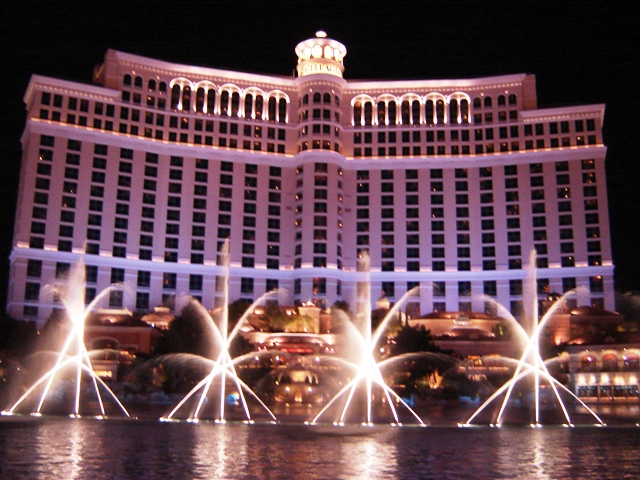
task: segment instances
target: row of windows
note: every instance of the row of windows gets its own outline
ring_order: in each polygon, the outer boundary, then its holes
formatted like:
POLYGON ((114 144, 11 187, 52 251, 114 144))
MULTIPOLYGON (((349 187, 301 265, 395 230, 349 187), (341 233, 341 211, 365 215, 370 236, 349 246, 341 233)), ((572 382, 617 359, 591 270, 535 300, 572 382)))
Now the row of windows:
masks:
MULTIPOLYGON (((41 279, 43 270, 43 262, 39 260, 29 259, 27 263, 27 277, 41 279)), ((177 286, 177 273, 164 272, 160 281, 164 290, 175 290, 177 286)), ((137 287, 150 288, 152 275, 150 271, 138 270, 136 283, 137 287)), ((125 284, 125 268, 110 268, 110 284, 125 284)), ((98 266, 85 265, 85 281, 90 285, 98 283, 98 266)), ((197 274, 189 274, 189 291, 201 291, 203 287, 203 275, 197 274)), ((599 293, 604 291, 604 285, 602 276, 589 277, 589 290, 593 293, 599 293)), ((523 279, 510 279, 509 284, 509 295, 516 296, 523 294, 523 279)), ((457 281, 457 295, 462 296, 472 296, 472 281, 457 281)), ((484 280, 482 294, 493 296, 497 296, 497 280, 484 280)), ((443 281, 433 281, 433 297, 446 296, 447 288, 447 283, 443 281)), ((29 283, 25 295, 25 300, 34 300, 38 298, 40 288, 38 283, 29 283)), ((547 294, 551 292, 550 282, 549 278, 538 278, 537 283, 537 294, 547 294)), ((55 268, 55 275, 57 279, 63 278, 69 273, 70 263, 57 262, 55 268)), ((562 278, 562 290, 566 292, 575 289, 577 286, 575 277, 562 278)), ((395 282, 382 282, 383 288, 388 296, 392 296, 395 289, 395 282)), ((418 286, 418 282, 407 282, 407 290, 418 286)))
POLYGON ((363 96, 356 97, 353 101, 352 122, 353 126, 390 125, 414 125, 455 124, 469 123, 469 101, 463 93, 460 98, 440 98, 423 100, 417 97, 413 100, 405 100, 401 102, 399 110, 397 100, 380 100, 376 102, 363 96))
MULTIPOLYGON (((152 165, 158 162, 158 154, 147 154, 146 161, 152 164, 145 167, 145 175, 153 177, 157 176, 157 168, 152 165)), ((71 238, 73 234, 73 226, 61 225, 59 232, 60 236, 71 238)), ((34 222, 32 226, 32 234, 44 234, 45 222, 34 222)), ((91 199, 89 205, 91 211, 102 212, 102 201, 95 199, 91 199)), ((104 194, 104 189, 99 185, 91 185, 91 195, 101 198, 104 194)), ((73 212, 63 210, 60 221, 72 223, 74 219, 73 212)), ((133 164, 122 160, 119 165, 120 172, 131 173, 133 164)), ((116 228, 128 229, 128 220, 125 218, 115 217, 116 228)), ((121 203, 116 203, 116 214, 128 215, 128 205, 121 203)), ((582 174, 583 182, 588 183, 595 182, 595 172, 587 172, 582 174)), ((122 159, 133 159, 133 150, 123 148, 119 151, 122 159)), ((117 232, 114 236, 114 243, 126 243, 126 232, 117 232)), ((79 163, 79 155, 69 152, 67 156, 67 163, 74 165, 79 163)), ((168 220, 180 220, 180 211, 169 209, 167 213, 168 220)), ((94 214, 90 214, 88 224, 93 225, 101 225, 101 216, 94 214)), ((517 188, 517 178, 508 177, 505 181, 505 188, 517 188)), ((206 209, 206 199, 194 199, 194 209, 206 209)), ((147 193, 143 196, 143 203, 155 205, 155 195, 147 193)), ((562 172, 568 170, 568 161, 556 162, 556 171, 562 172)), ((48 188, 47 178, 37 177, 36 183, 37 188, 48 188)), ((69 140, 66 145, 73 151, 80 150, 81 144, 74 140, 69 140)), ((257 165, 248 163, 245 167, 246 174, 257 174, 257 165)), ((129 195, 127 190, 118 189, 117 195, 119 200, 129 200, 129 195)), ((600 242, 589 242, 587 251, 596 252, 600 250, 600 242)), ((175 167, 183 166, 183 157, 171 157, 171 165, 175 167)), ((460 217, 469 217, 469 212, 468 208, 457 207, 456 214, 460 217)), ((102 169, 106 168, 106 160, 95 156, 94 165, 102 169)), ((177 234, 179 230, 179 225, 168 223, 167 234, 177 234)), ((517 166, 505 166, 504 170, 506 176, 517 174, 517 166)), ((143 207, 142 215, 146 218, 154 218, 154 211, 148 207, 143 207)), ((71 197, 63 197, 63 203, 68 207, 75 208, 75 199, 71 197)), ((562 239, 574 238, 570 229, 561 229, 560 234, 562 239)), ((196 159, 196 167, 205 169, 209 166, 207 159, 196 159)), ((587 170, 594 168, 594 160, 582 160, 582 168, 587 170)), ((204 250, 204 243, 200 240, 194 240, 191 247, 195 250, 204 250)), ((183 177, 180 169, 171 169, 171 178, 179 180, 183 177)), ((544 227, 545 217, 534 217, 534 227, 544 227)), ((530 173, 542 172, 542 164, 531 164, 529 168, 530 173)), ((169 206, 180 206, 180 197, 169 196, 169 206)), ((77 178, 77 169, 68 166, 65 173, 72 178, 77 178)), ((517 191, 511 192, 507 190, 506 201, 517 201, 517 191)), ((245 182, 246 186, 257 186, 257 177, 247 177, 245 182)), ((483 167, 479 172, 482 177, 490 176, 493 170, 489 167, 483 167)), ((145 189, 155 190, 155 181, 145 178, 145 189)), ((393 170, 383 170, 380 175, 385 179, 393 179, 393 170)), ((196 172, 196 181, 207 182, 206 172, 196 172)), ((466 190, 468 186, 466 181, 456 181, 456 190, 466 190)), ((482 216, 493 216, 493 207, 482 207, 482 216)), ((432 191, 442 190, 442 182, 435 181, 430 183, 432 191)), ((180 184, 170 183, 169 188, 170 192, 176 193, 181 191, 180 184)), ((455 196, 457 203, 468 203, 468 196, 459 194, 455 196)), ((467 176, 467 171, 463 169, 455 169, 456 178, 463 178, 467 176)), ((89 239, 94 240, 99 236, 99 232, 94 229, 89 229, 88 234, 89 239)), ((108 153, 105 145, 96 145, 93 150, 102 154, 108 153)), ((435 169, 430 172, 432 178, 442 178, 442 169, 435 169)), ((393 218, 393 209, 383 209, 382 218, 393 218)), ((561 225, 567 225, 572 220, 570 215, 560 216, 561 225)), ((220 211, 230 211, 230 202, 220 202, 220 211)), ((51 145, 54 141, 53 137, 42 136, 41 143, 51 145)), ((393 196, 382 196, 383 204, 393 205, 393 196)), ((406 170, 405 177, 417 178, 417 170, 406 170)), ((206 195, 206 185, 197 185, 195 192, 206 195), (205 191, 200 192, 203 186, 205 191)), ((278 167, 270 167, 270 174, 280 176, 282 170, 278 167)), ((279 181, 271 179, 269 185, 271 189, 280 189, 279 181)), ((407 195, 407 204, 417 203, 417 195, 407 195)), ((224 161, 221 166, 223 170, 233 170, 233 164, 224 161)), ((508 213, 515 215, 519 213, 515 205, 508 205, 508 213)), ((327 164, 316 164, 316 171, 327 172, 327 164)), ((368 178, 369 171, 357 171, 358 179, 368 178)), ((225 174, 221 175, 221 183, 231 183, 231 176, 225 174)), ((406 213, 411 217, 415 217, 418 212, 417 208, 409 208, 406 213)), ((513 221, 519 219, 509 219, 508 228, 518 228, 520 224, 513 221)), ((457 222, 458 229, 468 230, 468 222, 457 222)), ((483 220, 483 229, 493 229, 493 221, 489 225, 489 220, 483 220)), ((563 253, 572 253, 568 243, 564 243, 561 248, 563 253)), ((559 190, 559 198, 566 198, 569 191, 563 188, 559 190)), ((175 240, 166 240, 166 248, 177 248, 177 243, 171 243, 175 240)), ((433 209, 432 218, 437 218, 444 215, 438 209, 433 209)), ((368 214, 368 210, 358 209, 357 218, 365 218, 364 212, 368 214)), ((270 206, 270 214, 279 215, 279 207, 270 206)), ((359 223, 357 227, 359 231, 366 231, 369 227, 364 223, 359 223)), ((357 204, 362 205, 366 199, 368 205, 368 197, 359 195, 357 204)), ((204 235, 204 226, 194 226, 194 232, 198 232, 204 235)), ((393 183, 385 182, 383 187, 390 187, 385 190, 393 192, 393 183)), ((432 203, 437 204, 444 201, 436 201, 442 195, 432 195, 432 203)), ((585 205, 587 209, 597 208, 597 201, 585 205)), ((569 177, 565 174, 558 174, 557 178, 560 183, 564 183, 564 177, 569 177)), ((280 195, 278 192, 270 192, 269 201, 274 199, 280 195)), ((70 188, 65 187, 68 193, 74 193, 77 188, 75 184, 70 188)), ((544 207, 544 204, 534 204, 534 209, 534 213, 543 213, 544 209, 540 210, 535 210, 538 205, 544 207)), ((46 203, 46 194, 37 197, 42 203, 46 203)), ((386 224, 385 231, 393 231, 393 224, 386 224)), ((359 245, 366 245, 363 240, 364 236, 359 236, 359 245)), ((481 198, 481 202, 493 201, 493 194, 488 194, 492 197, 488 200, 481 198)), ((70 248, 70 242, 63 240, 65 248, 70 248)), ((368 183, 360 182, 359 187, 368 187, 368 183)), ((535 231, 536 240, 544 238, 535 231)), ((408 191, 414 189, 408 188, 414 184, 410 182, 406 184, 408 191)), ((417 243, 417 239, 410 235, 409 240, 417 243)), ((458 233, 459 244, 464 236, 458 233)), ((326 184, 327 177, 320 175, 319 179, 324 179, 326 184)), ((407 231, 411 231, 411 226, 407 224, 407 231)), ((254 213, 249 208, 245 213, 254 213)), ((533 175, 532 179, 541 178, 533 175)), ((119 176, 125 179, 130 178, 125 176, 119 176)), ((568 204, 564 201, 560 206, 568 204)), ((48 166, 45 162, 41 166, 48 166)), ((415 183, 416 190, 419 184, 415 183)), ((250 207, 256 205, 246 204, 250 207)), ((143 246, 145 241, 141 240, 143 246)))
MULTIPOLYGON (((421 130, 410 131, 406 130, 401 132, 391 131, 380 131, 376 132, 377 143, 397 143, 399 139, 403 143, 420 143, 423 137, 421 130)), ((477 128, 472 130, 449 130, 449 141, 470 141, 470 133, 473 132, 474 141, 493 140, 497 129, 491 128, 481 129, 477 128)), ((518 124, 510 127, 498 127, 496 138, 504 139, 511 138, 519 138, 521 130, 518 124)), ((446 142, 446 130, 429 130, 424 132, 424 140, 428 143, 437 142, 446 142)), ((364 132, 355 132, 353 136, 354 144, 373 144, 374 134, 370 131, 364 132)), ((533 136, 533 124, 524 124, 522 131, 525 137, 533 136)), ((584 132, 584 120, 575 120, 575 133, 584 132)), ((544 124, 535 124, 535 136, 544 136, 544 124)), ((587 130, 591 131, 595 130, 594 119, 588 119, 587 124, 587 130)), ((557 122, 548 124, 553 134, 557 134, 557 122)), ((569 132, 568 122, 561 122, 563 134, 569 132)))
MULTIPOLYGON (((240 115, 249 118, 262 119, 264 104, 267 103, 268 119, 286 122, 286 106, 289 101, 287 94, 277 90, 267 93, 258 88, 252 87, 242 90, 235 86, 227 86, 219 87, 208 81, 194 83, 184 78, 176 78, 169 83, 171 94, 171 108, 188 111, 192 109, 197 112, 212 113, 216 112, 225 115, 238 115, 242 99, 244 108, 240 115)), ((127 73, 123 77, 123 86, 143 89, 144 79, 140 76, 133 76, 127 73)), ((167 94, 167 83, 150 78, 147 82, 147 91, 153 93, 157 91, 162 94, 167 94)), ((130 93, 126 89, 124 93, 130 93)))
MULTIPOLYGON (((430 100, 425 105, 426 121, 420 121, 420 101, 402 101, 401 116, 397 118, 395 102, 382 102, 378 104, 378 125, 388 125, 460 123, 468 123, 468 112, 464 113, 465 100, 460 102, 463 114, 462 118, 458 119, 457 108, 457 100, 452 100, 449 106, 449 116, 461 121, 449 122, 445 121, 444 101, 440 100, 435 103, 436 109, 432 111, 434 103, 430 100)), ((229 93, 221 95, 222 109, 228 115, 258 119, 262 119, 263 97, 259 95, 255 97, 251 94, 246 94, 244 109, 240 112, 239 95, 236 91, 229 99, 229 93)), ((68 123, 76 124, 76 111, 89 114, 89 100, 67 97, 68 123)), ((364 103, 364 117, 362 113, 362 103, 357 100, 354 104, 354 125, 371 125, 371 102, 364 103)), ((284 122, 282 108, 286 108, 286 102, 283 98, 278 101, 273 96, 268 103, 267 118, 284 122)), ((596 131, 595 118, 585 120, 579 119, 573 122, 573 132, 578 133, 596 131)), ((548 134, 553 135, 571 133, 569 121, 548 122, 548 134)), ((41 92, 41 105, 63 108, 63 97, 58 94, 53 94, 53 101, 49 92, 41 92)), ((545 135, 545 123, 523 124, 524 137, 533 135, 540 136, 545 135)), ((114 105, 95 102, 94 115, 115 117, 114 105)), ((141 121, 140 110, 127 108, 123 106, 120 110, 120 118, 124 120, 141 121)), ((144 123, 164 126, 164 114, 155 114, 148 110, 144 115, 144 123)), ((313 109, 313 118, 331 119, 331 110, 313 109)), ((480 113, 474 117, 477 123, 492 123, 492 113, 485 113, 483 118, 480 113)), ((507 138, 507 127, 499 127, 499 138, 507 138)), ((509 138, 518 137, 516 125, 509 129, 509 138)), ((303 110, 300 115, 300 121, 306 121, 309 117, 309 110, 303 110)), ((188 116, 180 119, 180 128, 188 128, 188 116)), ((181 109, 180 99, 176 97, 172 102, 173 108, 181 109)), ((198 96, 196 102, 196 111, 203 111, 203 105, 198 96)), ((86 126, 87 116, 79 115, 78 123, 86 126)), ((178 117, 171 117, 171 127, 178 128, 178 117)), ((52 120, 61 121, 60 112, 54 110, 52 120)), ((482 130, 475 130, 475 140, 482 140, 482 130)), ((486 139, 493 139, 493 129, 488 129, 486 139)), ((324 103, 330 103, 331 95, 324 93, 324 103)), ((438 132, 438 141, 444 141, 443 133, 438 132)), ((43 110, 41 117, 48 118, 48 110, 43 110)), ((335 122, 340 122, 340 115, 336 112, 335 122)), ((203 119, 194 119, 202 126, 203 119)), ((321 94, 317 91, 314 95, 314 104, 316 97, 321 94)), ((173 89, 179 88, 179 85, 174 85, 173 89)), ((212 121, 204 120, 208 124, 212 121)))

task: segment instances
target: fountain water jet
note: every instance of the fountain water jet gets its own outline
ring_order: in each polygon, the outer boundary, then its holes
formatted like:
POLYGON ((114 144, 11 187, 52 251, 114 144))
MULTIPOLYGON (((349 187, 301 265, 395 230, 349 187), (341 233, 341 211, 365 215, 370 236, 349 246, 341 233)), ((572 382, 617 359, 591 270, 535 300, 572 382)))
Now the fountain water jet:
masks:
POLYGON ((81 413, 81 385, 83 372, 90 376, 94 393, 98 401, 101 418, 106 415, 104 404, 99 386, 103 388, 126 416, 131 417, 126 409, 111 390, 93 370, 89 354, 84 343, 84 328, 86 319, 103 297, 118 286, 114 285, 102 291, 89 305, 85 307, 85 269, 83 261, 79 261, 71 268, 67 278, 66 289, 60 289, 62 303, 68 318, 71 323, 71 329, 57 358, 55 365, 29 388, 8 411, 1 413, 5 415, 14 414, 23 403, 43 384, 45 385, 36 408, 32 415, 40 416, 44 405, 51 390, 54 380, 67 366, 75 366, 75 396, 72 417, 79 417, 81 413))
POLYGON ((405 294, 388 313, 376 330, 372 333, 371 322, 371 299, 369 265, 369 256, 365 254, 360 258, 358 267, 363 281, 358 283, 361 287, 359 293, 363 295, 358 310, 359 328, 349 321, 346 323, 352 336, 357 342, 359 357, 355 363, 344 360, 344 364, 356 371, 355 377, 348 382, 321 410, 308 424, 316 426, 325 416, 329 416, 330 409, 340 400, 344 401, 337 420, 332 423, 336 426, 345 426, 353 409, 363 410, 364 402, 364 418, 360 425, 370 427, 374 425, 373 411, 374 401, 373 389, 375 385, 382 393, 381 398, 385 400, 388 410, 393 418, 392 425, 402 425, 395 403, 404 408, 420 426, 426 426, 418 414, 394 391, 386 384, 380 369, 381 364, 376 360, 374 352, 378 341, 390 322, 406 299, 420 291, 418 286, 405 294))
POLYGON ((188 417, 186 421, 198 422, 204 404, 208 398, 213 381, 217 378, 219 382, 219 388, 217 392, 219 399, 217 415, 215 419, 215 423, 225 423, 226 389, 227 378, 236 386, 240 402, 247 422, 253 422, 245 394, 249 394, 269 416, 273 421, 277 420, 274 414, 249 386, 238 377, 235 367, 236 362, 231 357, 229 351, 230 344, 237 335, 250 314, 256 307, 266 300, 278 296, 278 291, 268 292, 260 297, 246 310, 229 334, 228 329, 228 314, 229 244, 228 239, 222 246, 219 257, 223 270, 222 296, 223 302, 221 309, 219 326, 213 319, 206 310, 198 302, 194 302, 211 329, 215 341, 220 350, 217 357, 214 361, 210 373, 195 386, 185 396, 166 417, 161 418, 161 421, 168 421, 174 419, 174 417, 190 399, 200 393, 195 409, 188 417))
POLYGON ((498 315, 508 320, 515 328, 518 338, 525 347, 520 359, 517 363, 513 377, 489 397, 469 418, 462 426, 470 426, 480 413, 484 410, 504 393, 504 397, 494 424, 500 426, 514 388, 517 384, 527 377, 533 375, 534 421, 530 426, 540 428, 540 399, 541 377, 549 384, 559 405, 562 410, 566 426, 573 426, 567 409, 560 395, 560 391, 567 393, 591 414, 601 427, 604 423, 597 414, 572 392, 550 374, 546 364, 556 359, 543 360, 539 351, 539 341, 541 333, 555 313, 564 303, 568 297, 576 294, 575 290, 566 293, 551 306, 538 322, 538 315, 536 253, 534 249, 529 257, 528 274, 523 287, 523 297, 525 301, 525 326, 521 325, 505 307, 495 302, 498 308, 498 315))

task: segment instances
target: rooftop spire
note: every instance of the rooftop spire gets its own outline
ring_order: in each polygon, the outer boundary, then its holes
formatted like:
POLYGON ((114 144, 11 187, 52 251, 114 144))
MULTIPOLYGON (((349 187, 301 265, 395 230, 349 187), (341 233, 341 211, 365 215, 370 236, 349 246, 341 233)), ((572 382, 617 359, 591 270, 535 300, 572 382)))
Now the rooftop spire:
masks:
POLYGON ((298 58, 297 72, 299 77, 316 74, 324 74, 336 76, 342 78, 344 70, 343 60, 346 55, 346 47, 338 41, 329 38, 326 32, 320 30, 315 33, 315 37, 299 43, 296 47, 295 51, 298 58))

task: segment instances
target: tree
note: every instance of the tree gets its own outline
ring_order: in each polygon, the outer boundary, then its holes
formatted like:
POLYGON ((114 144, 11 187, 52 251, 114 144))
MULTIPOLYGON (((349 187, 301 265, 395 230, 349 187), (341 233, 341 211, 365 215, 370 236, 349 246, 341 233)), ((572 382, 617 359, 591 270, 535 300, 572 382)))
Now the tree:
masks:
POLYGON ((240 299, 233 302, 228 305, 228 329, 232 330, 240 319, 251 306, 251 302, 247 300, 240 299))
POLYGON ((232 359, 251 352, 255 350, 255 346, 251 342, 241 335, 236 335, 231 341, 229 348, 229 353, 232 359))
POLYGON ((435 352, 440 353, 444 352, 434 343, 430 330, 425 329, 421 324, 418 328, 407 325, 400 327, 394 339, 395 343, 392 348, 392 355, 396 356, 407 353, 424 352, 435 352))
POLYGON ((436 345, 430 331, 423 326, 415 327, 404 325, 399 328, 393 340, 391 351, 392 356, 406 355, 403 365, 403 370, 409 375, 396 379, 396 384, 403 384, 406 393, 413 393, 417 391, 417 382, 426 377, 433 377, 437 374, 442 375, 450 368, 451 362, 446 359, 446 352, 436 345), (421 355, 433 353, 440 355, 421 355))
POLYGON ((159 340, 155 350, 157 354, 180 353, 190 353, 201 356, 208 357, 212 354, 214 339, 211 328, 207 323, 208 319, 204 318, 201 310, 195 304, 188 304, 176 318, 172 321, 167 329, 159 340))

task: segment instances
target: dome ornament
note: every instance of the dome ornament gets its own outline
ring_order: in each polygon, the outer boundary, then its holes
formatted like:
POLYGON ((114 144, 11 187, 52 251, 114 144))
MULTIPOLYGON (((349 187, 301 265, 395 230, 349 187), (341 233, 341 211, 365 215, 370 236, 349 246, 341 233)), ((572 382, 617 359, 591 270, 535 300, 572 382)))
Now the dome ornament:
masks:
POLYGON ((344 70, 343 59, 346 54, 346 47, 341 43, 328 37, 327 32, 320 30, 315 33, 315 37, 311 38, 299 43, 296 47, 295 51, 298 58, 298 65, 297 70, 300 77, 316 74, 323 74, 330 75, 342 78, 344 70))

